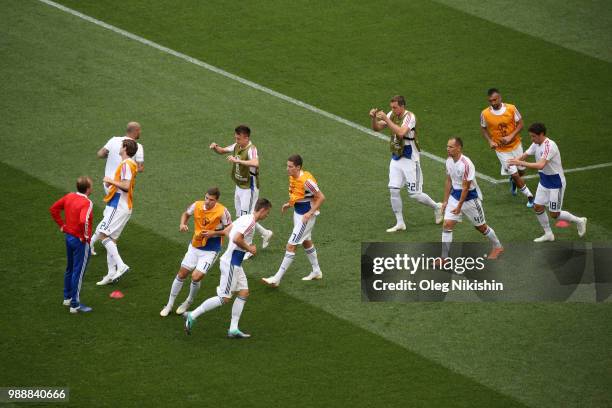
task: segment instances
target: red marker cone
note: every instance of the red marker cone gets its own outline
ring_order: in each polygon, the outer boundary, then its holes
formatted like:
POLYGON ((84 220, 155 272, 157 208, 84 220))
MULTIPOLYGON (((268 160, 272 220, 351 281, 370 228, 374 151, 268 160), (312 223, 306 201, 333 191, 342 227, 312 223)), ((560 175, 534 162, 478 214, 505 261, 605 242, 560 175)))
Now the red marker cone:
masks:
POLYGON ((566 221, 562 220, 559 220, 555 225, 556 227, 561 228, 565 228, 569 227, 570 223, 566 221))
POLYGON ((116 291, 111 292, 109 296, 112 298, 116 299, 120 299, 124 297, 124 294, 120 291, 118 290, 114 290, 116 291))

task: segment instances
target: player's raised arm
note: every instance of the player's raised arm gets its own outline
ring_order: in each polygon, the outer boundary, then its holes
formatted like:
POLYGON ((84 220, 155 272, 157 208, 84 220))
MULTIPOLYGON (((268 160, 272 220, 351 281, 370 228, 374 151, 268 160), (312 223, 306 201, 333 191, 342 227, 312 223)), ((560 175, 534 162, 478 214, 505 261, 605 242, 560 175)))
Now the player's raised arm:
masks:
POLYGON ((376 108, 372 108, 369 113, 369 115, 371 119, 371 125, 372 129, 376 131, 380 131, 384 129, 386 126, 386 122, 383 120, 379 120, 377 117, 378 112, 380 112, 380 109, 376 108))
POLYGON ((233 149, 234 144, 230 145, 231 146, 222 147, 216 143, 214 142, 210 144, 209 148, 214 151, 218 154, 223 154, 231 152, 233 149))
POLYGON ((403 122, 401 126, 396 124, 391 120, 389 116, 382 111, 378 111, 376 115, 380 121, 385 123, 385 127, 388 127, 392 133, 399 137, 403 138, 410 132, 410 128, 406 122, 403 122))

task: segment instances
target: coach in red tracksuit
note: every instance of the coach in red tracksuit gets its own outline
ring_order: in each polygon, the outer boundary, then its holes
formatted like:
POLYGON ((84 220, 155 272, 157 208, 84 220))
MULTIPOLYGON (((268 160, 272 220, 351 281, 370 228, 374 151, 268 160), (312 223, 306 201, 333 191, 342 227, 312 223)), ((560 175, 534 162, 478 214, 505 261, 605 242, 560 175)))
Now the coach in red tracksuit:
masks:
POLYGON ((83 278, 88 262, 90 254, 90 243, 93 221, 93 202, 88 198, 92 190, 92 180, 87 177, 79 177, 76 184, 77 192, 67 194, 51 206, 49 210, 52 217, 59 226, 65 237, 67 252, 67 265, 64 277, 64 306, 70 306, 70 313, 76 313, 91 312, 91 308, 80 303, 80 291, 83 278), (60 216, 63 209, 65 220, 60 216))

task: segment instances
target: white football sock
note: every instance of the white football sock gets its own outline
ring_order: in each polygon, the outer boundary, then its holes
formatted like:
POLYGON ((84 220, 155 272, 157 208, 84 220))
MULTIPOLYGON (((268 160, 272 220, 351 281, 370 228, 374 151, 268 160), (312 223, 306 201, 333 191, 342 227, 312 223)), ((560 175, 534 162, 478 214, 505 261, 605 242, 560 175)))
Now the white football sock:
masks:
POLYGON ((391 206, 394 213, 396 217, 396 224, 405 224, 403 216, 402 201, 400 193, 400 189, 394 188, 389 188, 390 196, 391 206))
POLYGON ((580 219, 569 212, 567 211, 561 211, 559 216, 558 219, 561 220, 568 221, 574 223, 578 223, 581 221, 580 219))
POLYGON ((125 265, 120 255, 119 256, 118 248, 115 242, 110 238, 105 238, 102 242, 105 247, 107 251, 111 256, 116 265, 117 269, 122 269, 125 265))
POLYGON ((309 261, 310 261, 312 267, 312 271, 317 274, 321 272, 318 261, 317 253, 315 248, 314 245, 313 246, 305 250, 307 256, 309 261))
POLYGON ((216 308, 222 306, 223 302, 221 298, 217 296, 215 296, 206 300, 199 306, 191 312, 192 318, 196 319, 201 315, 216 308))
POLYGON ((444 230, 443 228, 442 235, 442 252, 441 257, 444 258, 448 257, 450 251, 450 247, 453 239, 453 231, 451 230, 444 230))
POLYGON ((274 276, 274 279, 278 282, 280 282, 284 275, 287 269, 289 268, 293 261, 295 257, 295 253, 287 251, 286 252, 282 262, 277 272, 274 276))
POLYGON ((113 258, 109 252, 107 250, 107 263, 108 269, 107 276, 109 277, 113 275, 116 271, 116 264, 113 258))
POLYGON ((417 192, 419 193, 409 193, 409 197, 424 205, 428 206, 434 209, 437 208, 437 203, 431 199, 431 197, 425 193, 421 192, 417 192))
POLYGON ((541 214, 536 214, 537 218, 545 233, 546 234, 551 234, 552 232, 550 225, 548 216, 545 210, 541 214))
POLYGON ((524 195, 529 198, 529 197, 533 197, 533 196, 526 184, 522 187, 524 188, 520 188, 519 191, 524 195))
POLYGON ((196 295, 200 288, 201 283, 200 281, 196 282, 192 281, 190 285, 190 289, 189 294, 186 302, 193 303, 194 300, 196 295))
POLYGON ((184 280, 178 277, 178 274, 174 279, 172 284, 170 293, 169 298, 167 303, 167 307, 171 308, 174 304, 176 298, 180 292, 183 286, 184 282, 184 280))
POLYGON ((502 246, 494 230, 490 227, 488 227, 487 231, 485 231, 484 235, 486 236, 495 248, 499 248, 502 246))
POLYGON ((233 303, 232 310, 232 314, 230 326, 230 331, 238 329, 238 324, 246 302, 246 298, 244 298, 237 296, 233 303))

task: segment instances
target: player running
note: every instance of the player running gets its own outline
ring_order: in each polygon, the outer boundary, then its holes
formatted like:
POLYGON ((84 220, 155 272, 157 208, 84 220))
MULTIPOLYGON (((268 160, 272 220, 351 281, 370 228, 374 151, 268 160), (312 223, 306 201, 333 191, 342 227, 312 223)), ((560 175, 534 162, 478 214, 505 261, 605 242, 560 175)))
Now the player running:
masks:
POLYGON ((188 207, 186 211, 182 213, 178 230, 186 233, 189 229, 187 223, 190 217, 194 216, 194 233, 178 272, 172 284, 168 301, 164 308, 160 311, 160 316, 164 317, 168 316, 174 304, 176 298, 182 289, 184 281, 191 272, 192 279, 187 299, 176 309, 176 313, 180 315, 186 312, 193 302, 203 279, 216 260, 222 245, 222 237, 228 234, 231 223, 231 216, 225 206, 218 202, 221 193, 216 186, 208 189, 204 200, 196 201, 188 207))
POLYGON ((551 229, 545 207, 548 207, 549 213, 553 218, 575 223, 579 237, 583 237, 586 233, 587 217, 577 217, 567 211, 562 211, 562 206, 566 183, 559 149, 556 143, 546 136, 547 129, 543 123, 533 123, 528 130, 533 144, 520 157, 508 160, 508 164, 522 166, 538 170, 540 179, 536 193, 534 209, 540 224, 544 231, 544 235, 534 239, 534 242, 554 241, 555 237, 551 229), (524 162, 526 157, 534 154, 535 158, 535 163, 524 162))
POLYGON ((447 149, 448 157, 446 161, 446 170, 447 176, 445 186, 444 200, 442 206, 444 213, 444 219, 442 235, 442 260, 448 257, 453 234, 454 225, 462 220, 462 214, 466 216, 478 231, 482 233, 492 244, 492 249, 487 259, 496 259, 502 254, 504 250, 494 230, 486 224, 484 210, 482 206, 482 194, 477 184, 475 176, 475 167, 471 160, 462 153, 463 145, 462 138, 454 137, 447 142, 447 149))
POLYGON ((267 217, 271 208, 271 204, 267 199, 263 198, 257 201, 253 213, 241 216, 232 224, 229 234, 229 241, 228 246, 220 261, 220 268, 221 272, 220 283, 217 289, 217 295, 206 300, 202 304, 192 311, 184 314, 185 318, 184 329, 187 334, 191 334, 196 319, 204 313, 208 312, 230 301, 233 293, 237 293, 237 297, 233 302, 230 327, 228 331, 228 337, 238 339, 251 337, 251 335, 243 332, 238 328, 239 321, 249 294, 247 279, 242 267, 242 263, 246 253, 256 254, 256 246, 252 244, 256 224, 267 217))
POLYGON ((294 260, 297 246, 302 244, 313 269, 308 275, 301 279, 305 281, 322 279, 323 275, 319 266, 317 254, 311 236, 319 211, 319 209, 325 198, 318 186, 316 180, 312 174, 302 169, 303 161, 301 155, 293 155, 288 158, 287 165, 287 172, 289 176, 289 201, 281 207, 282 213, 290 207, 294 207, 293 219, 294 227, 286 247, 286 252, 279 268, 275 275, 267 278, 262 278, 262 282, 273 287, 278 287, 283 276, 294 260))
POLYGON ((488 99, 490 106, 486 108, 481 112, 480 119, 481 131, 483 136, 487 141, 491 149, 495 150, 497 156, 501 165, 501 176, 510 176, 511 189, 512 195, 516 195, 517 189, 528 198, 527 207, 529 208, 533 207, 533 196, 522 177, 526 167, 507 164, 509 159, 519 157, 523 152, 520 133, 523 127, 523 121, 520 113, 515 105, 503 103, 501 95, 495 87, 488 90, 488 99))

